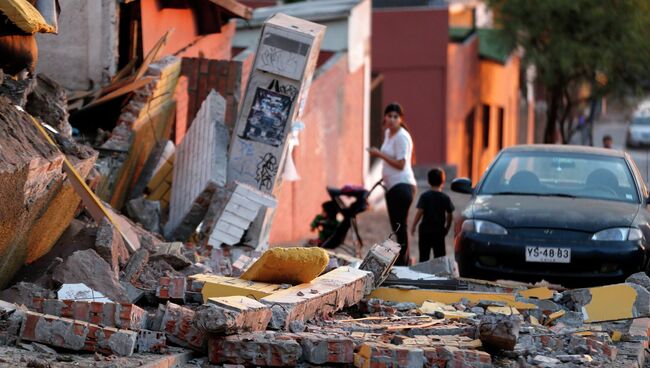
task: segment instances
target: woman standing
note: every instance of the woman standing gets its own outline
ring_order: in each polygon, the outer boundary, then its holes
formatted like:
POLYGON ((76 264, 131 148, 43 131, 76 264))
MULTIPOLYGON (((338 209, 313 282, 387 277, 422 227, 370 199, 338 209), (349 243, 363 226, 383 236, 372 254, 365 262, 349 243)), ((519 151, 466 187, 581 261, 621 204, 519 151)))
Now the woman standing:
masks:
POLYGON ((414 197, 416 188, 416 182, 412 168, 413 142, 404 122, 404 113, 402 107, 397 103, 392 103, 385 107, 383 125, 385 132, 384 140, 381 149, 372 148, 368 150, 372 157, 377 157, 383 160, 382 177, 387 191, 385 196, 391 227, 396 233, 398 242, 401 246, 400 255, 395 264, 400 265, 408 265, 410 256, 407 226, 408 213, 414 197))

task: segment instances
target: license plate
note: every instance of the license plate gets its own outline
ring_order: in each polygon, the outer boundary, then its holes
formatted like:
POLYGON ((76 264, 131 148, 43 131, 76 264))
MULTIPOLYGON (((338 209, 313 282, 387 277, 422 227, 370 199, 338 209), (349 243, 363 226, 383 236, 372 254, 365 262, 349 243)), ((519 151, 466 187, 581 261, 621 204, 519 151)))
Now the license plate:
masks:
POLYGON ((571 253, 571 249, 569 248, 546 247, 528 246, 526 248, 526 262, 556 263, 570 263, 571 253))

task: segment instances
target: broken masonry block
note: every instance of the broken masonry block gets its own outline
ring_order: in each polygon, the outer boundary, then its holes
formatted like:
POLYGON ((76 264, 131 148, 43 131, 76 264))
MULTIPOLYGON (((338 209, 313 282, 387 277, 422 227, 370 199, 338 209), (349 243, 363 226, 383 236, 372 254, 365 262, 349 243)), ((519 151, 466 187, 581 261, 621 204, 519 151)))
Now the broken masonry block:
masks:
POLYGON ((156 289, 156 297, 160 299, 166 300, 171 299, 177 301, 185 302, 185 297, 187 282, 185 277, 165 277, 160 277, 158 285, 156 289))
POLYGON ((179 242, 173 242, 171 243, 162 243, 157 245, 154 253, 150 256, 150 260, 153 261, 163 260, 175 269, 178 270, 185 268, 192 265, 192 261, 185 257, 183 253, 183 243, 179 242))
POLYGON ((160 330, 166 333, 169 341, 173 343, 199 351, 205 351, 206 345, 206 340, 207 336, 204 330, 200 329, 191 322, 194 320, 195 311, 170 302, 167 302, 164 309, 164 312, 160 321, 160 330))
POLYGON ((271 318, 271 310, 268 306, 248 297, 240 296, 229 296, 231 297, 209 298, 208 303, 198 308, 194 317, 193 324, 212 334, 217 334, 228 335, 243 332, 265 331, 271 318))
POLYGON ((42 301, 42 308, 38 309, 38 312, 59 317, 73 319, 99 325, 105 327, 113 327, 121 329, 136 330, 136 331, 145 327, 147 314, 143 309, 135 305, 126 303, 97 302, 66 300, 46 299, 42 301))
MULTIPOLYGON (((0 239, 0 288, 4 288, 18 270, 29 258, 30 238, 35 236, 50 237, 47 233, 32 234, 40 216, 49 208, 52 200, 55 196, 55 188, 59 187, 64 179, 63 167, 64 155, 51 145, 43 138, 29 115, 18 110, 7 98, 0 96, 0 146, 2 150, 0 157, 0 198, 3 198, 0 214, 0 222, 3 235, 0 239)), ((68 224, 62 224, 62 233, 68 224)), ((55 238, 49 246, 54 245, 55 238)))
POLYGON ((22 79, 22 80, 13 78, 10 75, 4 74, 2 79, 0 79, 0 96, 11 102, 11 104, 23 107, 27 104, 28 98, 36 86, 36 80, 33 78, 22 79))
POLYGON ((112 268, 116 276, 119 276, 119 269, 129 261, 129 253, 125 245, 121 235, 113 225, 107 218, 104 218, 99 226, 96 237, 95 246, 96 251, 112 268))
POLYGON ((0 292, 0 300, 18 305, 24 305, 29 308, 33 308, 33 301, 38 298, 43 299, 52 299, 56 298, 56 292, 53 291, 32 283, 22 282, 18 282, 9 288, 0 292))
POLYGON ((352 364, 354 360, 355 341, 351 338, 343 335, 337 334, 303 332, 299 332, 295 334, 297 342, 302 346, 302 359, 308 363, 320 365, 327 364, 352 364))
POLYGON ((232 263, 232 276, 237 277, 241 276, 245 272, 249 269, 252 264, 258 260, 260 256, 248 256, 243 254, 238 257, 236 261, 232 263))
POLYGON ((136 346, 136 351, 140 353, 150 353, 163 354, 168 351, 167 342, 166 336, 164 332, 158 331, 152 331, 142 329, 138 331, 136 346))
POLYGON ((134 351, 137 333, 133 331, 121 330, 109 327, 103 328, 94 324, 32 312, 26 312, 25 319, 20 332, 20 338, 24 340, 33 341, 53 346, 72 350, 98 352, 109 355, 130 356, 134 351))
POLYGON ((232 276, 232 269, 231 258, 226 249, 227 248, 211 248, 210 251, 208 263, 210 268, 217 274, 225 276, 232 276))
POLYGON ((120 279, 125 282, 132 283, 136 282, 142 272, 149 261, 150 253, 145 249, 143 248, 138 250, 130 257, 128 262, 122 271, 120 279))
POLYGON ((202 234, 208 239, 207 243, 214 248, 218 247, 224 244, 229 245, 234 245, 240 243, 244 234, 249 228, 252 222, 257 216, 261 209, 266 208, 275 208, 277 205, 277 200, 271 195, 257 189, 249 185, 235 181, 229 183, 223 188, 218 189, 213 197, 202 226, 202 234))
POLYGON ((354 367, 373 367, 390 366, 419 368, 424 366, 425 362, 424 351, 420 348, 402 346, 378 342, 366 342, 361 345, 354 357, 354 367))
POLYGON ((19 337, 20 330, 24 320, 27 309, 23 306, 18 305, 0 300, 0 316, 2 316, 2 326, 0 329, 0 346, 11 345, 15 345, 19 337))
POLYGON ((268 328, 275 329, 288 329, 290 322, 295 320, 308 321, 314 318, 326 316, 348 306, 355 305, 369 293, 373 284, 373 277, 370 272, 344 267, 339 268, 318 277, 311 282, 298 285, 274 293, 261 299, 260 301, 272 308, 272 317, 268 328))
POLYGON ((136 303, 145 296, 145 290, 142 289, 135 286, 131 283, 130 282, 120 281, 120 283, 126 291, 128 296, 129 302, 132 303, 136 303))
POLYGON ((299 343, 290 337, 282 334, 275 334, 271 332, 260 332, 256 333, 244 333, 226 336, 211 336, 208 343, 208 359, 211 364, 242 364, 246 366, 265 366, 280 367, 297 366, 302 355, 302 349, 299 343))
POLYGON ((322 273, 329 261, 329 255, 324 249, 316 247, 304 248, 297 247, 293 248, 273 248, 268 250, 239 277, 246 280, 279 284, 286 283, 294 285, 309 282, 322 273))
POLYGON ((224 124, 226 103, 225 99, 212 90, 203 103, 194 120, 181 143, 176 148, 175 159, 173 170, 173 182, 169 215, 169 219, 164 229, 166 238, 173 240, 184 240, 191 235, 205 216, 215 190, 219 187, 223 187, 226 183, 227 157, 229 135, 228 130, 224 124))
POLYGON ((425 362, 425 367, 461 367, 484 368, 489 368, 493 367, 491 356, 487 353, 482 351, 466 349, 449 346, 441 346, 439 347, 423 347, 425 362))
POLYGON ((399 244, 389 239, 388 239, 380 244, 376 244, 372 246, 359 268, 373 273, 375 282, 375 288, 380 286, 390 274, 390 271, 398 256, 399 256, 400 248, 399 244))
POLYGON ((505 350, 513 351, 518 340, 521 323, 520 318, 515 315, 505 316, 507 315, 485 315, 480 317, 480 321, 478 327, 479 338, 484 346, 505 350))
POLYGON ((35 79, 35 84, 33 90, 29 95, 25 106, 25 110, 35 117, 39 118, 45 123, 57 130, 63 137, 72 137, 72 127, 68 121, 69 116, 68 111, 66 91, 63 87, 54 80, 39 72, 35 79))
POLYGON ((57 266, 53 273, 52 278, 55 282, 62 284, 77 283, 83 283, 92 289, 100 292, 114 302, 128 302, 129 300, 127 292, 122 286, 108 263, 103 259, 92 249, 77 251, 68 257, 63 264, 57 266))
POLYGON ((161 211, 160 201, 147 200, 144 196, 128 201, 125 207, 129 217, 143 226, 146 230, 157 233, 161 233, 160 225, 161 211))

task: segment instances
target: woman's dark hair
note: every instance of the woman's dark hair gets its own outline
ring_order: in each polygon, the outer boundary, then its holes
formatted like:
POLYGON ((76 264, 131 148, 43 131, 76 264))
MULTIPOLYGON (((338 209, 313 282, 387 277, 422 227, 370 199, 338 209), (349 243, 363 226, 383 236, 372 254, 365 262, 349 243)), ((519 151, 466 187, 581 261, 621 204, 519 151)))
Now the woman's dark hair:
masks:
MULTIPOLYGON (((407 132, 411 133, 409 128, 404 120, 404 109, 399 103, 395 102, 390 102, 385 108, 384 112, 384 116, 392 112, 396 113, 402 118, 402 122, 400 123, 401 127, 405 129, 407 132)), ((413 144, 413 148, 411 156, 411 165, 415 165, 416 161, 414 142, 413 144)))
POLYGON ((385 109, 384 111, 384 115, 386 115, 391 112, 396 112, 399 116, 403 118, 404 116, 404 111, 402 107, 399 103, 395 102, 391 102, 393 103, 388 104, 385 109))

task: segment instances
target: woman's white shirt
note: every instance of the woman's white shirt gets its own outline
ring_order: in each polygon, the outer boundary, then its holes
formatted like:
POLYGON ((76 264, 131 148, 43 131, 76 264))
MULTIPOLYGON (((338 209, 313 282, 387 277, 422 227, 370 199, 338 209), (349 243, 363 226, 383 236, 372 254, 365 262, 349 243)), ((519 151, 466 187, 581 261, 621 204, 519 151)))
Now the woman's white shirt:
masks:
POLYGON ((401 127, 391 138, 389 129, 385 129, 385 134, 384 141, 380 150, 389 157, 399 161, 404 158, 405 162, 404 168, 401 170, 395 168, 386 162, 382 162, 382 177, 387 190, 398 184, 404 183, 413 185, 417 185, 411 165, 411 160, 413 148, 413 144, 411 136, 404 128, 401 127))

